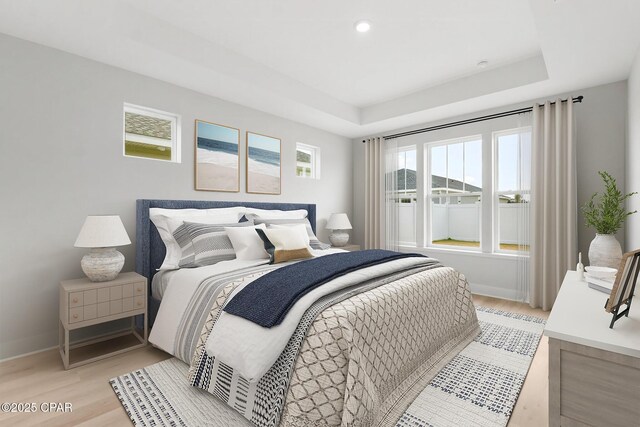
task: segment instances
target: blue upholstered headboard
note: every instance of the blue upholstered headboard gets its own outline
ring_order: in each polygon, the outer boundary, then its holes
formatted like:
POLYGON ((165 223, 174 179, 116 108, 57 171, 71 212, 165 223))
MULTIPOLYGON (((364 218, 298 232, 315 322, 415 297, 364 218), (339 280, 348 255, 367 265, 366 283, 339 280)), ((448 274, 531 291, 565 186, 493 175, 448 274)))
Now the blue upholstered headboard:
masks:
POLYGON ((263 209, 278 210, 290 210, 305 209, 308 213, 308 219, 315 233, 316 231, 316 204, 267 203, 241 202, 207 201, 141 199, 136 202, 137 217, 136 222, 136 272, 148 278, 150 283, 153 276, 164 260, 165 254, 165 247, 156 228, 149 219, 149 208, 184 209, 188 208, 201 209, 219 208, 240 206, 263 209))

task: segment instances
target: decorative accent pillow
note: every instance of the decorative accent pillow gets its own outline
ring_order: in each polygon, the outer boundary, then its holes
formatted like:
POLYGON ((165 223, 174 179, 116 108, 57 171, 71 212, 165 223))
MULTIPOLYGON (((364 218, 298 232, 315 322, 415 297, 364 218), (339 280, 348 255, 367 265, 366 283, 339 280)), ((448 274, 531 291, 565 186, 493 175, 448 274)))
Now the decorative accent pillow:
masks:
POLYGON ((255 228, 257 233, 263 241, 265 250, 270 256, 270 263, 273 264, 281 263, 293 260, 310 258, 314 257, 309 250, 306 233, 302 228, 290 227, 291 228, 271 229, 263 229, 255 228))
POLYGON ((153 208, 149 208, 149 215, 150 219, 156 227, 165 245, 166 251, 165 258, 159 270, 174 269, 179 268, 179 262, 181 258, 181 253, 180 246, 173 236, 174 231, 185 221, 190 221, 211 224, 220 224, 237 223, 239 218, 243 215, 245 207, 237 206, 239 207, 206 209, 175 209, 153 208))
POLYGON ((247 227, 237 227, 225 228, 238 260, 250 260, 269 259, 270 257, 264 248, 264 244, 262 240, 255 230, 260 229, 265 230, 266 226, 263 224, 247 227))
POLYGON ((244 208, 243 214, 249 219, 248 215, 253 215, 254 217, 263 218, 286 219, 302 219, 307 218, 308 214, 306 210, 302 209, 296 210, 272 210, 253 208, 244 208))
POLYGON ((330 245, 320 242, 314 233, 308 218, 296 219, 268 218, 262 218, 248 213, 245 217, 256 224, 265 224, 269 228, 277 228, 304 224, 309 238, 309 245, 312 249, 319 250, 324 250, 330 248, 330 245))
POLYGON ((236 259, 235 252, 226 231, 227 228, 238 227, 251 227, 254 225, 250 222, 225 224, 205 224, 199 223, 185 222, 175 230, 174 237, 180 246, 182 255, 178 265, 182 268, 198 267, 208 265, 212 265, 222 261, 236 259))

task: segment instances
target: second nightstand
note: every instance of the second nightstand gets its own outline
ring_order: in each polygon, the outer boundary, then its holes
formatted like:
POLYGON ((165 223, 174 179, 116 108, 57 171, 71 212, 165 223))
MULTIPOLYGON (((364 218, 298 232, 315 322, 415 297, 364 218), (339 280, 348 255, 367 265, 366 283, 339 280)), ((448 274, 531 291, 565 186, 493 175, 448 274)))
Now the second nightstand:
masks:
POLYGON ((66 369, 82 365, 133 349, 147 345, 147 281, 145 277, 133 272, 120 274, 114 281, 102 282, 92 282, 87 278, 64 281, 60 282, 60 319, 59 324, 60 352, 66 369), (137 344, 75 362, 70 364, 70 351, 77 348, 120 337, 131 334, 137 339, 137 344), (69 339, 70 331, 127 317, 131 317, 131 329, 113 334, 85 340, 71 345, 69 339), (144 315, 144 326, 141 335, 135 328, 135 319, 137 315, 144 315))

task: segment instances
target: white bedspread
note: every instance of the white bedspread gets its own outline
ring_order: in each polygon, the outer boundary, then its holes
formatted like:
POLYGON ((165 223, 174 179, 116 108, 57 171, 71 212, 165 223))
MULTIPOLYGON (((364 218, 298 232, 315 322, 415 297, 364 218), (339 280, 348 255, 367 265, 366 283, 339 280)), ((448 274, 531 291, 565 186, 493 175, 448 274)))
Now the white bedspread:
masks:
MULTIPOLYGON (((267 259, 246 261, 238 260, 225 261, 209 266, 182 269, 170 272, 165 279, 167 281, 161 303, 149 337, 150 343, 170 354, 176 356, 176 341, 179 334, 180 323, 191 301, 202 282, 210 277, 241 270, 256 266, 269 264, 267 259)), ((332 248, 327 250, 311 250, 313 256, 320 256, 343 252, 344 250, 332 248)), ((183 360, 189 364, 191 360, 183 360)))
POLYGON ((173 355, 176 337, 181 319, 192 297, 203 280, 214 275, 225 273, 249 267, 268 263, 268 260, 260 260, 248 261, 233 260, 222 262, 209 266, 181 269, 171 273, 153 327, 149 336, 149 341, 155 346, 173 355))
MULTIPOLYGON (((287 314, 281 324, 270 328, 266 328, 240 317, 222 311, 206 342, 206 350, 208 355, 233 368, 248 381, 257 381, 267 372, 279 357, 307 309, 320 297, 376 277, 380 277, 424 263, 424 258, 415 258, 400 259, 369 267, 349 273, 313 290, 298 300, 287 314)), ((247 284, 236 289, 229 300, 247 284)))

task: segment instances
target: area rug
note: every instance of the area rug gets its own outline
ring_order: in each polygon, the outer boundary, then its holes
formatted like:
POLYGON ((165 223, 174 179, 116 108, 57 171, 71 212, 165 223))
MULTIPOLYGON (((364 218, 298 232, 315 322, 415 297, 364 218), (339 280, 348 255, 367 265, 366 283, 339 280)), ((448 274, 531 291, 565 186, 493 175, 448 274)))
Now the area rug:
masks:
POLYGON ((407 427, 474 426, 501 427, 506 426, 523 384, 544 329, 545 321, 540 318, 485 308, 477 307, 477 313, 482 333, 446 365, 436 376, 403 414, 396 426, 407 427))
MULTIPOLYGON (((502 427, 506 425, 521 389, 544 328, 544 319, 479 307, 477 311, 482 333, 442 369, 410 406, 396 424, 401 427, 480 426, 502 427)), ((211 395, 178 379, 186 378, 188 365, 177 359, 172 358, 110 380, 111 386, 135 426, 251 426, 250 422, 211 395)))

